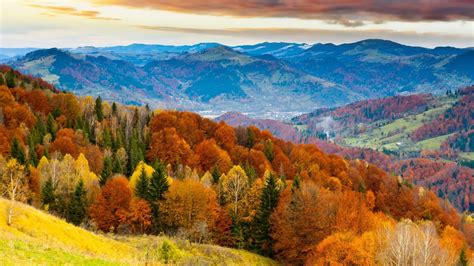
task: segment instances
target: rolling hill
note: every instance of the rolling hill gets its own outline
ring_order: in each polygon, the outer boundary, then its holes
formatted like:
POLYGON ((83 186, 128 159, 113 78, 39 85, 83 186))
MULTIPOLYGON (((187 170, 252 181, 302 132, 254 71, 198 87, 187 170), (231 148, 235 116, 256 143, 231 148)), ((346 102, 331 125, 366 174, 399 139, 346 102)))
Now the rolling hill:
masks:
POLYGON ((71 265, 125 265, 174 263, 175 264, 208 264, 225 263, 229 264, 250 263, 257 265, 277 265, 274 261, 245 251, 209 245, 191 244, 185 241, 157 236, 132 236, 128 237, 96 234, 68 223, 60 219, 29 206, 20 203, 16 203, 14 220, 11 226, 7 226, 5 214, 9 204, 7 200, 0 198, 0 254, 0 264, 5 265, 35 264, 48 265, 66 264, 71 265), (169 246, 164 252, 163 246, 169 246))

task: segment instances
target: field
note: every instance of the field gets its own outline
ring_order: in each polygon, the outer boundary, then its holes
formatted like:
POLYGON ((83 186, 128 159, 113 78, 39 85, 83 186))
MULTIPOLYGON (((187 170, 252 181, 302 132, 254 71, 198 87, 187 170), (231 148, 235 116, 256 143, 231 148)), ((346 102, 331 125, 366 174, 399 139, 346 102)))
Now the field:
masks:
POLYGON ((8 226, 6 222, 6 215, 9 202, 4 199, 0 199, 0 255, 0 265, 39 265, 57 265, 61 264, 80 265, 156 265, 164 264, 215 265, 223 264, 230 265, 275 265, 274 261, 243 250, 231 249, 212 245, 196 244, 188 241, 170 238, 163 236, 137 236, 131 237, 111 235, 100 235, 72 225, 66 222, 27 205, 16 203, 12 226, 8 226))

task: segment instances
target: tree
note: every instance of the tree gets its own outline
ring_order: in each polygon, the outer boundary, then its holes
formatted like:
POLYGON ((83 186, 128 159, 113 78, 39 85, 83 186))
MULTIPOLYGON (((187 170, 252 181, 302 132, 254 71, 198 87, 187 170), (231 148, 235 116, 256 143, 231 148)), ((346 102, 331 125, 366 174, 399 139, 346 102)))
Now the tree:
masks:
POLYGON ((160 209, 162 216, 162 221, 167 228, 172 231, 182 230, 191 240, 196 240, 208 237, 206 228, 211 226, 214 222, 216 215, 217 202, 215 193, 211 188, 207 188, 197 180, 186 178, 183 180, 177 180, 172 183, 169 189, 165 194, 164 201, 160 202, 160 209), (205 225, 203 231, 198 228, 200 224, 205 225))
POLYGON ((112 160, 110 156, 106 156, 104 159, 104 162, 99 182, 102 187, 112 175, 113 173, 113 169, 112 160))
POLYGON ((22 147, 21 146, 19 141, 15 136, 12 141, 11 147, 10 154, 11 157, 17 159, 20 164, 25 164, 26 160, 26 157, 22 147))
POLYGON ((169 189, 170 184, 168 179, 166 175, 165 167, 160 162, 156 162, 154 168, 155 170, 152 175, 150 181, 148 192, 148 200, 151 207, 152 215, 152 221, 153 229, 155 233, 159 230, 160 222, 159 218, 160 218, 159 202, 164 200, 164 195, 169 189))
POLYGON ((191 149, 188 143, 182 138, 177 134, 176 128, 166 128, 158 132, 153 133, 150 147, 148 151, 147 156, 150 161, 154 161, 158 159, 163 162, 169 163, 173 165, 180 163, 187 164, 191 154, 191 149))
POLYGON ((57 199, 55 193, 55 189, 53 185, 53 182, 51 178, 48 178, 48 179, 44 184, 41 190, 41 201, 44 208, 48 211, 53 212, 57 211, 56 204, 57 199))
POLYGON ((84 183, 82 178, 76 186, 75 190, 71 199, 68 205, 67 220, 72 223, 79 226, 86 216, 86 200, 85 195, 86 197, 86 191, 84 187, 84 183))
POLYGON ((100 96, 99 95, 96 99, 95 104, 95 111, 97 118, 98 121, 101 123, 104 117, 103 112, 102 100, 100 96))
POLYGON ((144 168, 143 167, 140 175, 137 181, 134 190, 135 188, 135 196, 144 200, 149 200, 149 180, 147 176, 144 168))
POLYGON ((9 70, 11 71, 6 72, 5 76, 6 84, 9 88, 13 88, 16 87, 15 76, 14 72, 12 71, 14 70, 9 70))
POLYGON ((121 224, 121 215, 123 212, 127 213, 129 209, 130 201, 132 197, 132 193, 127 179, 120 175, 119 177, 115 177, 108 180, 97 197, 94 203, 89 207, 89 214, 91 218, 96 224, 99 229, 105 232, 112 231, 116 231, 118 226, 121 224))
POLYGON ((240 204, 240 200, 244 197, 246 192, 248 189, 248 178, 244 170, 239 166, 234 166, 228 173, 228 174, 222 177, 226 177, 221 181, 223 186, 224 193, 226 200, 229 204, 229 206, 235 216, 238 217, 238 213, 240 204))
POLYGON ((14 213, 15 202, 18 201, 24 202, 28 198, 29 192, 28 185, 28 181, 24 172, 25 168, 14 158, 7 160, 2 170, 1 181, 1 194, 7 196, 10 201, 7 214, 7 225, 11 225, 14 213))
POLYGON ((272 239, 269 234, 270 232, 270 217, 274 209, 277 205, 279 197, 279 188, 276 181, 275 175, 271 174, 267 177, 265 186, 262 192, 260 199, 260 205, 256 216, 254 220, 254 224, 255 232, 254 234, 256 242, 256 247, 258 251, 266 256, 272 256, 272 239))

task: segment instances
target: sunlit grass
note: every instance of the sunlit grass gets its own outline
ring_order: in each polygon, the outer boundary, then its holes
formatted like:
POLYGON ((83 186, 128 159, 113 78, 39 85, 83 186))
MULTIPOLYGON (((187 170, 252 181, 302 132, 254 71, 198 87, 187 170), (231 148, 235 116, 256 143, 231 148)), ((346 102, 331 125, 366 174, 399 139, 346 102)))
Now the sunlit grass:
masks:
POLYGON ((174 239, 164 236, 122 236, 97 234, 75 226, 44 212, 23 204, 17 203, 15 209, 12 226, 6 225, 6 215, 9 201, 0 198, 0 255, 0 265, 59 265, 63 264, 78 265, 143 265, 148 264, 155 265, 164 263, 198 265, 273 265, 274 261, 243 250, 232 249, 211 245, 196 244, 185 240, 174 239))

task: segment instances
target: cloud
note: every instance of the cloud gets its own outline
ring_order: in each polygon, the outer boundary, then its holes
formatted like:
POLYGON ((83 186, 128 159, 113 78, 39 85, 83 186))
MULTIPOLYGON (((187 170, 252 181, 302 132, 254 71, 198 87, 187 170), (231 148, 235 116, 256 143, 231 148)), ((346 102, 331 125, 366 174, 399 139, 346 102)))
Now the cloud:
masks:
POLYGON ((446 44, 439 40, 449 40, 453 41, 452 45, 463 47, 471 46, 472 41, 470 36, 445 33, 421 33, 413 31, 401 31, 381 29, 363 30, 346 29, 336 30, 297 28, 232 28, 220 29, 175 27, 161 26, 135 25, 137 28, 154 31, 174 33, 179 33, 203 35, 234 37, 238 36, 238 40, 254 40, 258 42, 265 41, 282 41, 318 43, 323 43, 327 42, 336 43, 348 43, 358 41, 365 39, 387 39, 406 44, 433 47, 446 44))
POLYGON ((100 12, 91 10, 79 10, 73 7, 65 6, 40 5, 34 4, 29 5, 29 6, 34 8, 41 9, 47 11, 40 14, 51 16, 60 15, 67 15, 83 17, 91 19, 106 20, 121 20, 117 18, 106 17, 100 16, 100 12))
POLYGON ((197 14, 226 15, 242 17, 286 17, 324 20, 353 27, 361 25, 364 20, 379 22, 386 20, 417 21, 437 21, 474 20, 474 6, 471 0, 388 0, 336 0, 332 1, 322 0, 210 0, 206 1, 198 0, 177 1, 173 0, 90 0, 98 4, 123 6, 137 8, 147 8, 180 12, 197 14))

